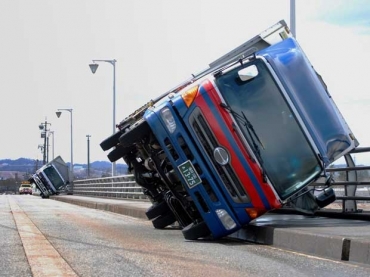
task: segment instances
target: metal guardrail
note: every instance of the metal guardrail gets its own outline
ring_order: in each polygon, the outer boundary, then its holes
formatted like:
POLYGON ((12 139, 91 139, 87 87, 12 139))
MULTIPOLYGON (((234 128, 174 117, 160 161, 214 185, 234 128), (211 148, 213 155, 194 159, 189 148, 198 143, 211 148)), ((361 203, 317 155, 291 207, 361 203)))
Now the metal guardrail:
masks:
POLYGON ((142 187, 137 184, 134 179, 134 175, 120 175, 122 176, 107 177, 103 178, 74 180, 73 185, 73 194, 80 195, 98 197, 118 198, 123 199, 128 199, 149 200, 143 193, 142 187))
MULTIPOLYGON (((344 156, 346 167, 341 168, 335 167, 328 168, 325 170, 333 175, 337 172, 346 172, 346 181, 336 181, 334 176, 334 183, 333 187, 336 193, 336 203, 340 203, 342 208, 342 213, 357 213, 363 210, 358 208, 358 204, 366 202, 370 203, 370 193, 369 189, 370 181, 358 181, 358 172, 364 170, 370 170, 370 166, 356 166, 351 154, 370 152, 370 147, 365 147, 361 148, 357 148, 344 156)), ((116 198, 121 199, 135 199, 145 201, 149 201, 147 197, 143 193, 143 189, 135 181, 133 175, 123 175, 119 176, 91 179, 82 179, 74 181, 73 194, 80 195, 98 197, 116 198)), ((312 187, 322 187, 323 183, 313 183, 312 187)))
MULTIPOLYGON (((336 195, 336 203, 341 203, 342 213, 359 213, 365 210, 364 208, 358 208, 358 204, 370 203, 370 193, 369 191, 370 179, 367 181, 359 181, 359 171, 370 170, 370 166, 356 166, 352 154, 361 153, 370 153, 370 147, 358 147, 353 150, 349 153, 344 156, 346 167, 331 167, 326 169, 333 177, 334 182, 332 186, 335 191, 336 195), (345 172, 345 181, 336 181, 334 176, 335 172, 345 172)), ((322 185, 322 183, 314 183, 313 186, 318 186, 322 185)), ((369 208, 366 208, 367 212, 369 212, 369 208)))

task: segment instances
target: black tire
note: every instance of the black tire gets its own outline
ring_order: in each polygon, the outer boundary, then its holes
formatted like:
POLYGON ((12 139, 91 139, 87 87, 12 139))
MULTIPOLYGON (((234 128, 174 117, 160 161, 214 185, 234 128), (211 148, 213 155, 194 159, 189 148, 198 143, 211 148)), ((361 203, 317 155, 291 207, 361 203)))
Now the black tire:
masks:
POLYGON ((101 147, 103 151, 105 151, 117 145, 119 139, 122 134, 121 131, 118 131, 118 132, 112 135, 100 143, 100 147, 101 147))
POLYGON ((110 161, 113 162, 114 162, 125 156, 132 151, 132 148, 130 147, 126 147, 118 146, 110 152, 107 156, 110 161))
POLYGON ((146 216, 147 216, 149 220, 153 219, 167 213, 171 212, 166 202, 164 201, 160 202, 160 203, 152 205, 146 212, 146 216))
POLYGON ((142 139, 146 136, 151 132, 151 130, 148 124, 145 120, 141 120, 141 121, 135 123, 130 130, 120 136, 119 140, 120 144, 124 147, 128 147, 132 145, 134 143, 142 139))
POLYGON ((177 221, 176 220, 176 219, 172 212, 165 214, 158 217, 152 220, 152 225, 153 223, 154 228, 159 229, 163 229, 169 225, 177 221))
POLYGON ((209 230, 209 229, 205 222, 203 220, 203 222, 195 224, 193 223, 190 224, 184 228, 182 230, 183 235, 186 240, 197 240, 198 238, 205 237, 209 236, 211 233, 209 230))
POLYGON ((121 154, 121 150, 120 148, 116 148, 112 150, 107 156, 110 161, 110 162, 114 162, 118 160, 124 156, 121 154))

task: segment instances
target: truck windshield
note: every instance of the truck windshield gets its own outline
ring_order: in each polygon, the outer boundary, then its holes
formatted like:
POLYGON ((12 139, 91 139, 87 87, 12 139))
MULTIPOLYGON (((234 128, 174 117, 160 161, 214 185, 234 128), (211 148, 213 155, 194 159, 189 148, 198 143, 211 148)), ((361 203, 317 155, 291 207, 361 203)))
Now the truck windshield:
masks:
POLYGON ((59 189, 62 185, 63 187, 64 183, 60 176, 53 166, 49 166, 45 168, 43 172, 51 182, 56 189, 59 189))
POLYGON ((216 83, 230 110, 242 116, 234 116, 235 120, 263 168, 264 172, 282 200, 284 200, 298 191, 318 176, 321 172, 322 168, 319 160, 298 122, 291 108, 267 67, 263 61, 258 59, 253 62, 231 70, 217 77, 216 83), (243 81, 238 77, 238 71, 243 68, 252 64, 256 64, 258 71, 258 75, 251 80, 243 81), (248 124, 239 118, 247 118, 248 124), (249 129, 252 127, 254 132, 249 129))

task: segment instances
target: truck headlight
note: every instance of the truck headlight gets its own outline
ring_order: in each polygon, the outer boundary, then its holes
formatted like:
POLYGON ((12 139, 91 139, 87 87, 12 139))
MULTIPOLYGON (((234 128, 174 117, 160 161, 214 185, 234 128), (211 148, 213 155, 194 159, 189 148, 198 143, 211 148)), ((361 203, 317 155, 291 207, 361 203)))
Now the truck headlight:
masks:
POLYGON ((225 228, 225 229, 230 230, 236 227, 236 223, 235 222, 227 212, 223 209, 217 209, 216 212, 217 215, 220 220, 225 228))
POLYGON ((172 133, 175 131, 176 127, 176 123, 174 118, 169 108, 165 107, 167 108, 163 108, 160 113, 161 117, 165 124, 169 132, 172 133))

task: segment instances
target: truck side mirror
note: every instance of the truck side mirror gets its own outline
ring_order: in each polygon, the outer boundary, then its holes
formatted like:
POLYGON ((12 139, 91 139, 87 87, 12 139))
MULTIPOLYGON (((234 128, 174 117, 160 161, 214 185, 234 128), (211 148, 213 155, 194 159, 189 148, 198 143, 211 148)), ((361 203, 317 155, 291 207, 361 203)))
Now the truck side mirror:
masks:
POLYGON ((330 204, 336 200, 336 196, 334 191, 330 186, 329 188, 325 188, 319 195, 315 197, 316 201, 316 202, 320 208, 322 208, 330 204))

